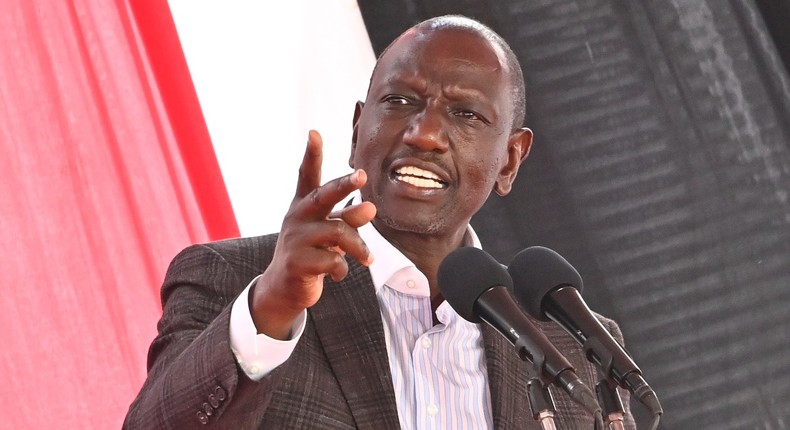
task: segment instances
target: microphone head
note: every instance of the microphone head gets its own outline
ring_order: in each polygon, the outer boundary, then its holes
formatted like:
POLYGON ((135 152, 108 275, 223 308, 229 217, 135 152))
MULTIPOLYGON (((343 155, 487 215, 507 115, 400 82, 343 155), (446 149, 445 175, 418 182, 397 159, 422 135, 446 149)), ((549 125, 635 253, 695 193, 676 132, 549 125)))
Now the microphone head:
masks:
POLYGON ((535 318, 546 321, 549 319, 542 310, 542 304, 545 297, 556 289, 567 286, 575 288, 581 293, 583 286, 581 277, 574 267, 556 252, 548 248, 537 246, 533 246, 523 250, 516 255, 507 269, 516 287, 514 293, 520 304, 535 318))
POLYGON ((481 319, 474 310, 476 302, 481 294, 493 287, 503 286, 512 291, 512 280, 506 269, 490 255, 481 249, 470 247, 462 247, 451 252, 441 263, 438 270, 438 282, 441 293, 445 299, 462 318, 474 323, 482 323, 481 319))

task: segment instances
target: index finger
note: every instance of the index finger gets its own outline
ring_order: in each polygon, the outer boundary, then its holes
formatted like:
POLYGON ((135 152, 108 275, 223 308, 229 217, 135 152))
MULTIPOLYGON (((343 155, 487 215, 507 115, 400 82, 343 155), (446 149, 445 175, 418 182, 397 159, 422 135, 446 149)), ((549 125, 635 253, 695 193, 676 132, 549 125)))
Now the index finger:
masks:
POLYGON ((323 143, 322 139, 319 133, 314 130, 310 130, 308 134, 308 140, 302 162, 299 168, 299 173, 297 182, 296 197, 303 198, 320 186, 323 157, 322 149, 323 143))

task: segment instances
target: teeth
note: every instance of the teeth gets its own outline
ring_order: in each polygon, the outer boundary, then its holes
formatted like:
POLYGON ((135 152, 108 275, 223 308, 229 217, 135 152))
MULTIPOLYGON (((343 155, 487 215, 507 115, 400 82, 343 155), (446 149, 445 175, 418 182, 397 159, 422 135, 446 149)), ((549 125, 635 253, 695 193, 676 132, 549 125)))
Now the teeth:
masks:
POLYGON ((442 184, 432 180, 420 178, 417 178, 409 176, 398 176, 397 178, 401 181, 418 187, 425 188, 442 188, 442 184))
POLYGON ((398 169, 396 172, 397 179, 412 185, 423 188, 443 188, 444 184, 441 180, 439 176, 432 172, 413 166, 406 166, 398 169))
POLYGON ((413 166, 406 166, 398 169, 397 173, 401 175, 408 175, 432 179, 439 181, 440 180, 439 176, 432 172, 413 166))

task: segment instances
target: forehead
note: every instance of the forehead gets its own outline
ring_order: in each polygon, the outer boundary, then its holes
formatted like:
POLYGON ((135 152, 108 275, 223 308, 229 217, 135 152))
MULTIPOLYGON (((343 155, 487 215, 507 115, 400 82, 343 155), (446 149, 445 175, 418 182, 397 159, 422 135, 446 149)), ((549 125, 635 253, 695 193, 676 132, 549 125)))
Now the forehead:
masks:
POLYGON ((508 69, 505 55, 501 47, 493 43, 478 33, 464 28, 440 28, 438 29, 412 29, 406 32, 393 43, 379 60, 374 74, 372 83, 388 81, 392 79, 407 79, 411 76, 432 79, 441 79, 445 85, 460 84, 484 84, 497 87, 505 86, 508 81, 508 69))

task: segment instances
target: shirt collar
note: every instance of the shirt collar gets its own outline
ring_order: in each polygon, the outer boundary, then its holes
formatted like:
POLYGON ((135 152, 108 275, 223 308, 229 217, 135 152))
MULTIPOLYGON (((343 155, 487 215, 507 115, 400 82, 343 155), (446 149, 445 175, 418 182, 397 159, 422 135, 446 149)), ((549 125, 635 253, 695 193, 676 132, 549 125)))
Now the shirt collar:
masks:
MULTIPOLYGON (((369 267, 373 283, 376 291, 378 292, 380 288, 399 272, 411 268, 417 273, 416 265, 383 237, 370 222, 358 228, 361 239, 366 243, 374 258, 373 262, 369 267)), ((479 239, 472 227, 468 224, 467 228, 468 240, 471 239, 472 245, 477 248, 482 248, 479 239)), ((352 204, 358 204, 362 202, 361 197, 358 195, 354 197, 352 204)), ((427 286, 427 279, 425 283, 427 286)))

